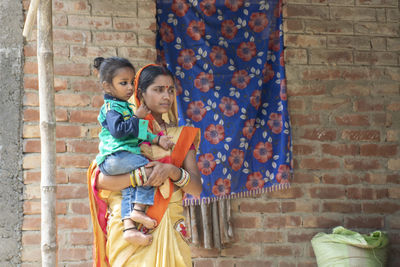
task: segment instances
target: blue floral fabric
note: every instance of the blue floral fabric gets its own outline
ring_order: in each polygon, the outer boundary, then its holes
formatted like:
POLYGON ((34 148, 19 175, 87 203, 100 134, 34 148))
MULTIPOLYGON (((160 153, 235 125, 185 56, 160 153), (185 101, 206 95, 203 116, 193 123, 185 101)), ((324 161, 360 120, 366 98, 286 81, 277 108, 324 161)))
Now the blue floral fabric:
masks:
MULTIPOLYGON (((157 0, 157 19, 158 27, 157 46, 159 61, 167 65, 177 78, 180 124, 199 127, 203 135, 198 155, 198 166, 202 175, 203 191, 201 195, 201 201, 210 201, 220 198, 243 196, 288 187, 292 169, 291 137, 287 103, 286 82, 283 56, 282 1, 275 0, 261 1, 227 0, 157 0)), ((200 199, 194 200, 189 198, 189 203, 198 203, 200 199)))

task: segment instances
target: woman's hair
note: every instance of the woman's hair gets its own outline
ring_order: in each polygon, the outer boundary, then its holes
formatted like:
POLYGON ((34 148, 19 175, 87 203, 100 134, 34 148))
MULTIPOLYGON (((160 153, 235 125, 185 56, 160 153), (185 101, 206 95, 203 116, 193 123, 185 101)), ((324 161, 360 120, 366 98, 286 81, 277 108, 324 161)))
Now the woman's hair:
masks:
POLYGON ((151 65, 146 67, 141 71, 138 83, 138 88, 140 88, 142 92, 142 93, 146 92, 147 88, 151 85, 158 76, 163 75, 170 76, 174 82, 174 77, 172 73, 165 67, 161 65, 151 65))
POLYGON ((98 70, 99 74, 100 83, 106 82, 111 84, 114 77, 115 77, 117 70, 121 69, 122 68, 131 68, 135 73, 135 69, 134 67, 130 62, 130 61, 124 58, 116 57, 105 58, 101 57, 98 57, 94 59, 94 63, 93 64, 94 68, 98 70))

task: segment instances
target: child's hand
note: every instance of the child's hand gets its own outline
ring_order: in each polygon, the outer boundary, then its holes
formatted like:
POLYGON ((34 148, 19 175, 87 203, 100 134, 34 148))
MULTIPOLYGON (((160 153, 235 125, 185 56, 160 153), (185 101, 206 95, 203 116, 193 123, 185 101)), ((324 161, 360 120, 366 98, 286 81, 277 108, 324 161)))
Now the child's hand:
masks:
POLYGON ((143 104, 139 106, 137 110, 135 112, 135 116, 139 118, 140 119, 142 119, 146 117, 151 112, 145 104, 143 102, 143 104))
POLYGON ((162 136, 157 136, 153 141, 155 142, 152 142, 157 144, 164 149, 167 150, 171 148, 175 145, 175 143, 171 141, 172 137, 164 135, 162 136))

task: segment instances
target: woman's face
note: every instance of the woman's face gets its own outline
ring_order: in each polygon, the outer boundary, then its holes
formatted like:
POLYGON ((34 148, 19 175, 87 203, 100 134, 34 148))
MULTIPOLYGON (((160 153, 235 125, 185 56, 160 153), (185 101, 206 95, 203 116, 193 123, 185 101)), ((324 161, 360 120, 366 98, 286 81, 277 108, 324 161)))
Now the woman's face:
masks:
POLYGON ((143 100, 147 107, 150 109, 153 116, 158 116, 168 112, 171 108, 174 100, 175 94, 175 88, 174 83, 171 77, 167 75, 159 75, 150 86, 147 87, 146 91, 142 94, 143 100))

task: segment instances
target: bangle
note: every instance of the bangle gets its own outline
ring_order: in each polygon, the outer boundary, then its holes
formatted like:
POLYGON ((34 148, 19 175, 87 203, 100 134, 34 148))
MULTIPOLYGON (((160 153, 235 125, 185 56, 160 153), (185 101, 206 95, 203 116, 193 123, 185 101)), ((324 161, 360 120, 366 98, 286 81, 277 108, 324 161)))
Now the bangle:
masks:
POLYGON ((147 182, 148 178, 147 180, 147 177, 144 166, 142 166, 141 168, 140 166, 140 171, 142 175, 143 180, 143 184, 147 182))
POLYGON ((185 170, 181 168, 180 167, 181 173, 181 177, 176 181, 173 183, 179 187, 183 187, 187 185, 190 181, 191 178, 189 173, 185 170))
POLYGON ((130 175, 131 186, 134 187, 136 186, 136 183, 134 181, 134 171, 132 171, 131 170, 130 175))
POLYGON ((142 186, 143 184, 142 175, 140 169, 135 169, 135 175, 136 183, 138 186, 142 186))
POLYGON ((160 145, 160 142, 159 144, 161 135, 158 135, 157 144, 158 145, 160 145))

